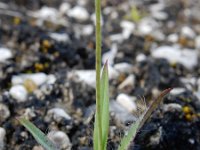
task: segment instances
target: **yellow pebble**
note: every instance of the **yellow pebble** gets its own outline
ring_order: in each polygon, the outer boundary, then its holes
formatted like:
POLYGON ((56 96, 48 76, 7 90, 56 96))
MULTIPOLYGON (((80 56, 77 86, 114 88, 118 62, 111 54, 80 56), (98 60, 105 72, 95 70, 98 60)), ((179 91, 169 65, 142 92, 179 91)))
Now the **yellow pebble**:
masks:
POLYGON ((43 40, 42 45, 44 48, 50 48, 51 47, 51 43, 47 40, 43 40))
POLYGON ((186 106, 185 105, 182 109, 184 113, 189 114, 187 113, 191 113, 191 111, 190 107, 186 106))
POLYGON ((34 91, 36 88, 37 90, 37 86, 31 79, 27 79, 24 81, 24 85, 28 92, 30 93, 34 91))
POLYGON ((13 21, 13 22, 15 25, 19 25, 21 21, 20 18, 16 17, 15 17, 13 21))
POLYGON ((191 114, 186 114, 185 117, 188 121, 191 121, 193 118, 191 114))
POLYGON ((36 70, 36 71, 40 71, 44 70, 44 65, 40 63, 36 63, 34 66, 36 70))

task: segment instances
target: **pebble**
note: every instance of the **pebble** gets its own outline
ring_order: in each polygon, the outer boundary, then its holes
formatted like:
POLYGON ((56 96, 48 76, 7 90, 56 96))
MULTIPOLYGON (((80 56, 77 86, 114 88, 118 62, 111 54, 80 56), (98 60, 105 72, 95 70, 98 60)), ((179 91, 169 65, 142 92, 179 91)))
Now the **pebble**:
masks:
POLYGON ((136 61, 139 62, 145 61, 147 58, 148 57, 144 54, 141 53, 136 56, 136 61))
POLYGON ((167 39, 169 42, 176 43, 177 42, 179 38, 177 34, 175 33, 168 35, 167 39))
POLYGON ((52 115, 54 120, 58 121, 58 122, 63 118, 64 118, 68 120, 72 119, 71 118, 71 116, 65 112, 62 108, 53 108, 49 110, 48 110, 47 114, 50 115, 52 115))
POLYGON ((172 95, 178 95, 186 91, 186 89, 182 88, 173 88, 172 92, 171 90, 170 93, 172 95))
POLYGON ((135 76, 132 74, 128 76, 118 87, 118 89, 123 90, 121 89, 128 88, 133 89, 135 84, 135 76))
POLYGON ((59 12, 62 14, 66 14, 67 12, 70 8, 71 7, 69 3, 65 2, 61 4, 59 8, 59 12))
POLYGON ((90 25, 85 25, 83 26, 81 31, 82 35, 88 36, 92 34, 94 30, 94 26, 89 24, 90 25))
POLYGON ((133 32, 135 28, 135 24, 133 22, 127 21, 122 21, 120 24, 121 28, 123 29, 122 34, 124 39, 128 39, 133 32))
POLYGON ((195 40, 195 47, 198 49, 200 49, 200 35, 196 37, 195 40))
POLYGON ((152 18, 148 18, 150 17, 146 18, 148 17, 144 18, 140 21, 140 22, 138 26, 138 30, 142 35, 146 35, 149 34, 157 28, 159 27, 159 24, 152 18))
POLYGON ((111 65, 115 64, 114 63, 114 59, 117 53, 118 49, 118 47, 116 43, 113 43, 111 47, 110 51, 107 52, 103 54, 102 58, 102 62, 104 65, 107 60, 108 60, 108 64, 111 65))
POLYGON ((122 43, 124 40, 122 33, 117 33, 119 34, 113 34, 109 36, 109 39, 113 42, 115 42, 122 43))
POLYGON ((73 9, 68 10, 67 14, 68 16, 78 20, 81 21, 85 21, 89 19, 89 14, 87 10, 83 7, 79 6, 76 6, 72 8, 73 9))
POLYGON ((133 98, 126 94, 122 93, 118 95, 116 99, 117 102, 126 109, 130 112, 136 111, 137 109, 137 107, 134 101, 134 98, 133 98))
POLYGON ((120 63, 118 63, 114 65, 114 69, 121 73, 131 73, 133 69, 133 66, 131 64, 124 62, 120 63))
POLYGON ((58 42, 68 42, 70 40, 68 35, 65 33, 50 33, 49 36, 53 39, 58 42))
POLYGON ((137 117, 133 115, 125 108, 121 106, 122 105, 117 102, 113 100, 111 100, 110 103, 110 109, 109 107, 111 114, 114 113, 115 117, 123 123, 126 123, 128 121, 136 121, 137 119, 137 117))
POLYGON ((0 150, 4 150, 5 146, 4 148, 4 143, 6 132, 6 130, 4 128, 0 127, 0 150))
POLYGON ((181 50, 178 48, 173 47, 169 46, 161 46, 152 51, 152 53, 151 53, 154 58, 162 58, 166 59, 172 64, 180 63, 181 64, 188 69, 191 69, 197 65, 198 61, 198 54, 196 50, 190 49, 185 49, 181 50))
POLYGON ((11 96, 19 102, 23 102, 27 100, 28 92, 24 86, 20 85, 16 85, 12 86, 9 92, 11 96))
POLYGON ((166 112, 171 112, 180 111, 178 112, 182 111, 182 106, 179 104, 175 103, 172 103, 168 104, 164 104, 163 107, 163 111, 166 112))
POLYGON ((48 20, 54 22, 58 21, 56 19, 58 15, 58 12, 55 8, 44 6, 39 10, 31 13, 34 17, 39 18, 43 20, 48 20))
POLYGON ((183 26, 181 30, 181 34, 184 36, 192 39, 193 38, 196 36, 195 32, 188 26, 183 26))
POLYGON ((7 59, 9 59, 13 57, 11 50, 7 48, 0 47, 0 63, 4 63, 7 59))
POLYGON ((84 83, 94 88, 95 88, 96 82, 96 77, 95 79, 96 75, 96 71, 94 70, 74 70, 76 71, 72 71, 69 75, 69 78, 75 76, 77 76, 79 81, 84 83))
POLYGON ((68 136, 62 131, 50 131, 47 136, 58 148, 59 149, 71 150, 72 145, 70 141, 68 136))
POLYGON ((9 116, 10 118, 10 112, 7 106, 3 104, 0 103, 0 114, 1 118, 0 116, 0 122, 4 122, 9 116))
POLYGON ((24 74, 16 75, 12 76, 11 83, 12 81, 12 85, 23 84, 25 83, 23 82, 27 79, 28 79, 32 80, 37 86, 40 86, 45 83, 48 82, 52 84, 53 83, 57 80, 56 79, 54 75, 48 75, 44 73, 35 73, 31 74, 24 74))

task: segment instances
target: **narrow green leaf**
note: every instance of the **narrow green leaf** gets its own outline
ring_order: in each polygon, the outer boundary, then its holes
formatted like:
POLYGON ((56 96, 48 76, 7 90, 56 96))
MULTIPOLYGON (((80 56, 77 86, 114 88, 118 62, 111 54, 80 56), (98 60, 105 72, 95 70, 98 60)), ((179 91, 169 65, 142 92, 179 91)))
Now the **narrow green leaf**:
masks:
POLYGON ((139 120, 137 121, 131 125, 130 129, 128 131, 127 135, 125 135, 121 141, 120 146, 119 144, 118 150, 127 150, 130 144, 130 143, 135 137, 137 133, 139 127, 140 121, 139 120))
POLYGON ((45 134, 32 123, 24 118, 20 118, 18 119, 21 124, 29 131, 39 144, 40 144, 47 150, 58 150, 58 149, 45 135, 45 134))
POLYGON ((127 135, 124 136, 122 140, 118 149, 119 150, 127 150, 129 146, 131 141, 133 141, 137 133, 147 120, 153 112, 158 106, 161 102, 164 96, 169 93, 172 89, 173 88, 168 88, 170 89, 167 89, 162 92, 161 93, 152 103, 148 108, 146 111, 130 128, 127 135))
POLYGON ((101 77, 101 91, 100 89, 101 93, 101 107, 102 111, 101 109, 102 114, 101 118, 102 120, 101 119, 102 127, 102 147, 104 150, 108 149, 105 147, 107 147, 107 143, 109 128, 109 89, 108 72, 108 68, 107 61, 104 65, 101 77))
MULTIPOLYGON (((99 148, 99 143, 100 145, 98 138, 98 130, 99 132, 98 125, 98 121, 96 113, 95 115, 95 119, 94 128, 93 132, 94 130, 93 135, 93 146, 94 150, 98 150, 99 148)), ((96 110, 96 112, 97 112, 97 111, 96 110)))

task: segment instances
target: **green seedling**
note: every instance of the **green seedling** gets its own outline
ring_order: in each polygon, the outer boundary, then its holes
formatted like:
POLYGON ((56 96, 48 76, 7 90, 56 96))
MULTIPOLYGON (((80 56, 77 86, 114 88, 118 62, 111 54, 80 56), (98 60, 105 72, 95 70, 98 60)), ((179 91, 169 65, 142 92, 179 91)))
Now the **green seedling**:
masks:
POLYGON ((46 135, 32 123, 26 119, 24 118, 20 118, 18 119, 21 124, 30 132, 37 142, 43 146, 46 150, 58 150, 58 149, 52 142, 47 136, 46 138, 46 135))
MULTIPOLYGON (((94 150, 106 150, 107 148, 107 143, 109 128, 109 93, 108 72, 108 66, 107 62, 105 63, 101 75, 101 21, 100 23, 101 19, 100 20, 101 14, 101 1, 99 0, 95 0, 96 25, 96 108, 95 119, 93 137, 93 146, 94 150)), ((127 135, 125 135, 120 144, 118 150, 127 150, 131 142, 135 137, 137 133, 160 103, 163 98, 166 94, 170 92, 171 89, 168 89, 164 91, 158 97, 143 114, 135 123, 133 123, 129 130, 127 135)), ((39 130, 36 126, 29 121, 23 118, 20 118, 19 121, 33 136, 37 141, 40 144, 46 149, 49 150, 57 150, 58 148, 47 138, 43 132, 39 130)), ((137 10, 133 9, 132 11, 132 15, 135 20, 139 20, 139 15, 137 10)))

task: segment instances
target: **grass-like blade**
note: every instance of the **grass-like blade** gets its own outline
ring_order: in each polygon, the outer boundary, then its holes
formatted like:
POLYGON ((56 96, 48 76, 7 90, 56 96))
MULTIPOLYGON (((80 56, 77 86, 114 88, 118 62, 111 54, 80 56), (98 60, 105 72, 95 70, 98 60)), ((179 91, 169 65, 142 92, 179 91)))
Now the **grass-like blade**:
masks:
POLYGON ((94 130, 93 135, 93 146, 94 150, 99 150, 99 143, 100 145, 98 138, 98 131, 99 131, 98 127, 98 123, 97 114, 96 116, 97 111, 96 110, 95 117, 94 129, 93 132, 94 130))
POLYGON ((45 134, 32 123, 26 119, 24 118, 20 118, 18 119, 21 124, 30 132, 37 142, 43 146, 46 150, 58 150, 58 148, 47 138, 45 134))
POLYGON ((127 135, 124 136, 122 140, 118 149, 119 150, 127 150, 131 142, 132 141, 133 141, 137 133, 147 120, 155 109, 156 109, 161 102, 164 96, 169 93, 172 89, 173 88, 168 88, 170 89, 167 89, 162 92, 161 93, 152 103, 145 112, 130 128, 127 135))
POLYGON ((101 95, 101 109, 102 115, 101 117, 102 121, 101 119, 102 127, 103 127, 102 130, 102 147, 104 150, 108 149, 105 147, 107 147, 107 143, 109 128, 109 89, 108 72, 108 67, 107 62, 106 62, 103 67, 103 69, 101 77, 101 91, 100 89, 101 95))

